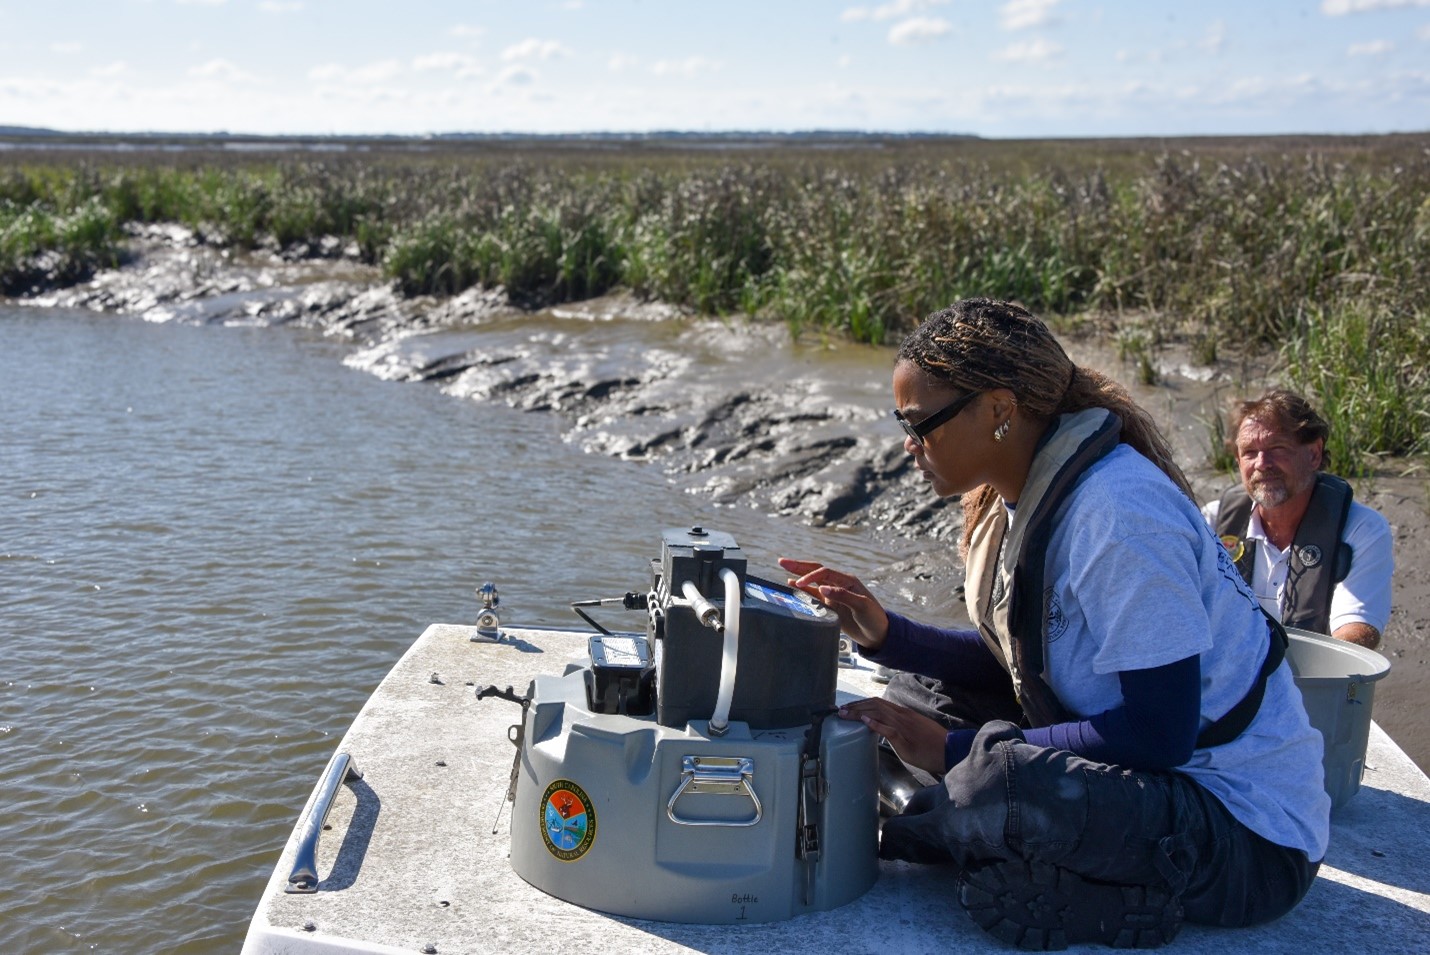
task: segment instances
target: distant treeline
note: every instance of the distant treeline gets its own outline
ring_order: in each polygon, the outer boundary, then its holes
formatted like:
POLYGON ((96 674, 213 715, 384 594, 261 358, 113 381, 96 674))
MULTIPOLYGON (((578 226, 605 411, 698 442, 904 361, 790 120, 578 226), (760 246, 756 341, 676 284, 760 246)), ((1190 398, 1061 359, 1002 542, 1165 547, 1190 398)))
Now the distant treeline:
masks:
POLYGON ((122 258, 129 223, 177 222, 217 245, 305 250, 344 245, 383 269, 408 294, 451 295, 474 285, 504 287, 516 303, 534 306, 591 297, 619 288, 707 313, 755 315, 876 343, 895 339, 924 315, 958 298, 979 294, 1015 299, 1050 317, 1112 317, 1127 348, 1150 348, 1171 337, 1191 340, 1207 362, 1228 349, 1279 347, 1288 383, 1316 394, 1345 438, 1339 461, 1424 452, 1430 403, 1430 147, 1430 135, 1323 139, 1025 142, 860 140, 854 143, 708 148, 591 142, 509 148, 445 146, 420 152, 376 149, 359 154, 260 156, 193 150, 176 153, 12 153, 0 169, 0 291, 13 295, 79 279, 122 258))

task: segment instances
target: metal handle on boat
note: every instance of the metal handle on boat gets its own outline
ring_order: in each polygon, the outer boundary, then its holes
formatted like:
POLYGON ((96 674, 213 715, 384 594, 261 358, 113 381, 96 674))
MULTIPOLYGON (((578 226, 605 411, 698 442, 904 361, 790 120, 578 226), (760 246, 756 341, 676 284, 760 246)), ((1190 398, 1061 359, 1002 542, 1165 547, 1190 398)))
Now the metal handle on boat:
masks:
POLYGON ((754 768, 753 758, 740 757, 684 756, 682 766, 682 782, 666 805, 669 820, 679 825, 725 827, 749 827, 758 824, 762 817, 762 806, 751 784, 754 768), (752 801, 754 813, 750 819, 694 819, 677 816, 676 803, 687 794, 746 795, 752 801))
POLYGON ((317 797, 302 827, 293 865, 285 892, 297 894, 316 893, 319 881, 316 860, 317 846, 325 822, 340 786, 351 780, 361 778, 362 774, 347 753, 338 752, 332 757, 319 782, 317 797))

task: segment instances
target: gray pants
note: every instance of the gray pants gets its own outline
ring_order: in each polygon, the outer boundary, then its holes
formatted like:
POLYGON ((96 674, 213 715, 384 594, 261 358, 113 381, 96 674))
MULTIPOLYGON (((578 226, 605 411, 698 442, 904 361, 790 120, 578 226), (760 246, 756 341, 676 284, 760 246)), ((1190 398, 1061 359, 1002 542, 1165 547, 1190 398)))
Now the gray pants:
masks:
MULTIPOLYGON (((1180 896, 1188 921, 1241 927, 1276 919, 1292 909, 1306 893, 1319 867, 1302 852, 1272 844, 1237 821, 1216 798, 1187 776, 1174 772, 1144 772, 1093 762, 1068 752, 1027 743, 1017 725, 997 719, 982 725, 968 757, 947 772, 940 782, 917 793, 904 813, 885 821, 879 854, 885 857, 971 869, 990 862, 1024 860, 1055 865, 1088 879, 1119 884, 1163 887, 1180 896)), ((890 685, 889 698, 908 703, 917 687, 897 685, 911 678, 901 674, 890 685)), ((944 722, 953 726, 965 721, 945 715, 944 722)))

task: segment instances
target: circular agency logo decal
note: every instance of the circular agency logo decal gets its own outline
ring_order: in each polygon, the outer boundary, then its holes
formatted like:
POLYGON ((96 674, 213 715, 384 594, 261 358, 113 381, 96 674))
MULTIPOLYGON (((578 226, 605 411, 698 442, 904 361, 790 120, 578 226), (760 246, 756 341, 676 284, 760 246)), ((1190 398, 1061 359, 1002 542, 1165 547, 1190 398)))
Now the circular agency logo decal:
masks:
POLYGON ((579 859, 592 847, 596 834, 596 820, 592 801, 582 788, 569 780, 558 779, 547 787, 540 802, 543 840, 549 852, 560 861, 570 862, 579 859))

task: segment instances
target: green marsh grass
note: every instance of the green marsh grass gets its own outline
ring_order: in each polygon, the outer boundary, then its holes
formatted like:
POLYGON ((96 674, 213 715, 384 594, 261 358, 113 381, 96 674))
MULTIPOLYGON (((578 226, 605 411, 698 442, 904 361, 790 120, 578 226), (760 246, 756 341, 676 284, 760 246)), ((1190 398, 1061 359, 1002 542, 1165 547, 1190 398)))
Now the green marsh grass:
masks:
POLYGON ((1430 424, 1430 312, 1423 304, 1419 312, 1403 312, 1367 297, 1338 308, 1315 308, 1300 316, 1301 329, 1291 336, 1283 349, 1290 386, 1317 397, 1320 411, 1333 425, 1327 444, 1329 467, 1343 474, 1358 476, 1372 474, 1377 456, 1404 456, 1423 453, 1430 424))
POLYGON ((1290 383, 1319 399, 1348 446, 1332 450, 1347 463, 1426 451, 1427 383, 1417 369, 1430 365, 1430 135, 1381 137, 1019 142, 888 140, 722 149, 643 142, 383 146, 379 143, 319 157, 238 155, 196 148, 173 153, 34 152, 0 169, 0 288, 18 295, 42 279, 69 283, 123 256, 126 224, 184 223, 206 242, 238 248, 268 247, 312 254, 329 236, 380 268, 407 295, 452 295, 472 286, 502 287, 517 304, 536 306, 598 295, 619 287, 708 314, 742 314, 787 322, 793 328, 878 343, 896 340, 923 316, 957 298, 980 294, 1015 299, 1052 319, 1094 314, 1125 343, 1187 340, 1207 360, 1250 350, 1281 349, 1290 383))

